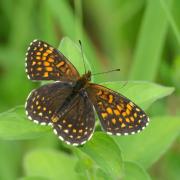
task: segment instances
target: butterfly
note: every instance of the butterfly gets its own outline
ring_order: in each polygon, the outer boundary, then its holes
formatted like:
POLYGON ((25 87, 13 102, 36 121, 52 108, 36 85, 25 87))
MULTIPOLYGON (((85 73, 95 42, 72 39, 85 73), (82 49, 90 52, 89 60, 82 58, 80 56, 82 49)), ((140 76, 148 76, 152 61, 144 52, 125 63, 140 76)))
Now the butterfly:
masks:
POLYGON ((92 136, 95 129, 95 114, 94 110, 96 111, 99 118, 102 129, 108 134, 113 135, 126 135, 138 133, 148 125, 149 119, 143 110, 130 100, 117 92, 116 92, 101 85, 97 84, 91 82, 91 72, 89 71, 81 76, 72 63, 58 50, 47 43, 40 40, 34 40, 28 48, 26 55, 26 72, 29 79, 38 81, 45 80, 53 80, 56 82, 52 83, 46 84, 32 91, 29 95, 26 102, 25 107, 28 118, 36 123, 43 125, 48 125, 52 126, 54 132, 59 138, 66 143, 76 146, 85 144, 92 136))

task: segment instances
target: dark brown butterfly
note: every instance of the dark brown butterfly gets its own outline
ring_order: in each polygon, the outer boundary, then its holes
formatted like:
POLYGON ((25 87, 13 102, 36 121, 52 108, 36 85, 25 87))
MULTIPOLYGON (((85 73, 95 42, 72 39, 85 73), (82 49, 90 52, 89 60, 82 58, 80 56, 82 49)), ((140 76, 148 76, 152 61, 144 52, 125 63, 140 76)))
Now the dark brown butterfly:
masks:
POLYGON ((51 46, 47 43, 39 40, 34 40, 30 45, 26 54, 26 71, 30 80, 53 80, 57 82, 44 85, 37 89, 32 91, 28 97, 25 107, 28 118, 42 125, 52 125, 54 132, 62 141, 75 146, 82 145, 92 137, 95 127, 95 122, 94 107, 100 120, 102 128, 107 134, 114 135, 125 135, 138 133, 147 126, 149 120, 144 111, 131 101, 122 95, 112 90, 100 85, 96 84, 90 82, 91 78, 91 72, 89 71, 81 76, 76 69, 64 55, 56 49, 51 46))

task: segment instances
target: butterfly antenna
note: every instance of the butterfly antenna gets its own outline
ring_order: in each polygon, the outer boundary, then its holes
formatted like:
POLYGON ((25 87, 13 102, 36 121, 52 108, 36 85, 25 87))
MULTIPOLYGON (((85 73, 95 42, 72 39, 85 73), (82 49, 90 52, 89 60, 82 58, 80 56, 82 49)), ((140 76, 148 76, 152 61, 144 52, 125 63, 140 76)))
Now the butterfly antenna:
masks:
POLYGON ((82 57, 85 71, 86 74, 86 72, 85 59, 84 58, 82 46, 81 40, 79 40, 79 42, 81 50, 82 57))
POLYGON ((95 75, 99 75, 108 73, 116 71, 120 71, 120 69, 114 69, 112 70, 99 73, 91 74, 94 76, 95 75))

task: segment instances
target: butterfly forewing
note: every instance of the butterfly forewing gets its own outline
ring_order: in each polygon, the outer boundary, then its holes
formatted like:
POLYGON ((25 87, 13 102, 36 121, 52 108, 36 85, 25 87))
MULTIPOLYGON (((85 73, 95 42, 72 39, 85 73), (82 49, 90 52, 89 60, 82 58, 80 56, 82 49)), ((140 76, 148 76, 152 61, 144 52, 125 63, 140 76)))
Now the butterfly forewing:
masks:
POLYGON ((65 56, 56 49, 51 46, 47 43, 39 40, 34 40, 30 45, 26 54, 26 71, 28 75, 28 78, 32 80, 49 80, 70 81, 74 81, 78 79, 79 78, 79 74, 75 67, 69 62, 65 56))
POLYGON ((125 97, 116 92, 113 91, 100 85, 94 84, 90 84, 89 88, 87 90, 88 93, 90 98, 94 105, 100 120, 102 127, 108 134, 119 135, 124 135, 133 134, 139 132, 147 126, 149 121, 147 116, 143 110, 141 109, 131 101, 125 97))
POLYGON ((34 122, 42 124, 52 124, 52 122, 51 120, 54 113, 57 109, 59 107, 63 104, 67 96, 68 97, 72 91, 72 85, 68 83, 64 83, 58 82, 59 83, 55 83, 42 86, 39 88, 31 92, 27 99, 26 106, 26 113, 29 119, 34 120, 34 122))
POLYGON ((77 145, 81 145, 83 144, 90 139, 93 133, 95 125, 95 119, 93 109, 93 107, 90 101, 86 95, 85 92, 84 92, 77 96, 69 110, 64 116, 57 120, 58 121, 53 124, 55 134, 57 134, 61 140, 65 141, 68 144, 77 145))

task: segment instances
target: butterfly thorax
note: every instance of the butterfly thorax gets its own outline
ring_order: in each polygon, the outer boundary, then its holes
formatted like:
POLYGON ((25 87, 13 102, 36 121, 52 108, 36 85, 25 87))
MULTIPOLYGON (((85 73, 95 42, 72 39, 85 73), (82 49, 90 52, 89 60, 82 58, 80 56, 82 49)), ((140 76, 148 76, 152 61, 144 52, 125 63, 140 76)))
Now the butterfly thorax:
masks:
POLYGON ((80 90, 85 88, 85 86, 86 88, 88 84, 91 79, 91 73, 89 70, 88 72, 81 76, 77 81, 73 89, 73 92, 79 92, 80 90))
POLYGON ((81 76, 76 82, 73 88, 71 93, 65 100, 63 104, 59 107, 57 109, 54 113, 52 119, 53 123, 54 122, 58 121, 58 119, 65 115, 68 110, 69 109, 73 107, 74 103, 80 94, 82 95, 83 93, 81 92, 85 90, 84 89, 88 86, 88 84, 91 79, 91 73, 89 70, 88 72, 81 76))

